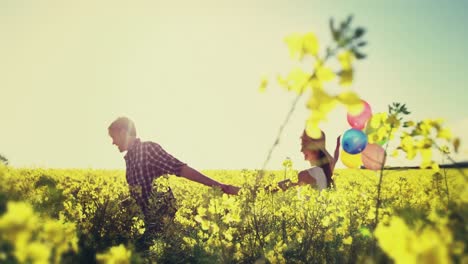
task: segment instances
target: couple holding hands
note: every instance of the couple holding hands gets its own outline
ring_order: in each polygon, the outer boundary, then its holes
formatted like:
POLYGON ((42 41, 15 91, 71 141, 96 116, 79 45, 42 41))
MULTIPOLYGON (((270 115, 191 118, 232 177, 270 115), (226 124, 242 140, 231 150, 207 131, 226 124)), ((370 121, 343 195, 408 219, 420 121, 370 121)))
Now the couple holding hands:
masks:
MULTIPOLYGON (((160 204, 156 211, 149 207, 150 204, 149 199, 156 194, 153 191, 153 180, 163 175, 172 174, 209 186, 217 186, 225 193, 234 195, 239 192, 239 187, 218 182, 206 176, 182 162, 168 153, 158 144, 150 141, 144 142, 137 138, 135 125, 129 118, 121 117, 115 120, 108 128, 109 135, 112 139, 112 143, 117 146, 120 152, 126 152, 124 157, 126 164, 126 178, 130 191, 131 195, 136 201, 145 216, 145 222, 149 228, 153 223, 149 223, 150 215, 163 215, 174 216, 176 211, 174 203, 175 199, 170 188, 164 193, 157 192, 158 200, 160 204)), ((317 139, 310 138, 304 131, 301 137, 301 151, 304 155, 304 159, 310 162, 312 168, 299 172, 298 177, 298 182, 293 182, 286 180, 278 183, 278 187, 284 190, 292 186, 309 184, 320 190, 331 187, 333 183, 332 175, 339 153, 340 139, 338 136, 334 157, 329 154, 325 147, 325 135, 322 130, 321 138, 317 139)))

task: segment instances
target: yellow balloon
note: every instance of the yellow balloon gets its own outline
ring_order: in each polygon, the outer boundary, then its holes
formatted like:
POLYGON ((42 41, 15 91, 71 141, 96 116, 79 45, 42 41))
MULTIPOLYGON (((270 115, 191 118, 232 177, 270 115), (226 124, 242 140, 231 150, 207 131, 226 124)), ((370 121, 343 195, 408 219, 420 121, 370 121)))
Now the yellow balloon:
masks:
POLYGON ((343 150, 341 150, 340 157, 342 163, 349 168, 359 168, 362 164, 362 162, 361 153, 355 154, 350 154, 343 150))

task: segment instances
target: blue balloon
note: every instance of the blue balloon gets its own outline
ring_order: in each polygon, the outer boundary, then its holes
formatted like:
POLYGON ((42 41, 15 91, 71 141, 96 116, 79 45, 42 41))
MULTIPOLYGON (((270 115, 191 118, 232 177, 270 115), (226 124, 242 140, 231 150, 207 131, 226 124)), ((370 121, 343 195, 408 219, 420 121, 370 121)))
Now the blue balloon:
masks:
POLYGON ((342 140, 342 146, 343 150, 350 154, 357 154, 363 151, 365 148, 368 142, 367 136, 363 131, 355 129, 348 129, 344 134, 342 140))

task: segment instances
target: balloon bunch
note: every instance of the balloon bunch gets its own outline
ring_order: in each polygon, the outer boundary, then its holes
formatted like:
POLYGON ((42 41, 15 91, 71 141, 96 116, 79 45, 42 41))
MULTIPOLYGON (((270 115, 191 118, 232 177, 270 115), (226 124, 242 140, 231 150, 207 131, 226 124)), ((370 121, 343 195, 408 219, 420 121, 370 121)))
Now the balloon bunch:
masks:
MULTIPOLYGON (((348 112, 347 115, 347 120, 351 128, 344 133, 342 140, 341 160, 343 164, 349 168, 359 168, 363 164, 366 169, 377 170, 381 169, 385 156, 385 150, 378 144, 368 142, 368 136, 363 130, 372 116, 372 111, 370 106, 366 101, 362 100, 363 104, 363 109, 359 114, 355 115, 348 112)), ((364 131, 369 132, 369 127, 364 131)))

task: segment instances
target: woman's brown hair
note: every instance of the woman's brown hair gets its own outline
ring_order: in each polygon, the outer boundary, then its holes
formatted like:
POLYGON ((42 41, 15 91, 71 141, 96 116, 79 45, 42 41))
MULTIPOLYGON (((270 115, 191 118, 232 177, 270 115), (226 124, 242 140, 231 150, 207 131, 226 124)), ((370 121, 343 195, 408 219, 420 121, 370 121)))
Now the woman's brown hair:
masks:
POLYGON ((325 139, 326 141, 325 133, 321 130, 321 137, 317 139, 309 137, 304 129, 301 139, 301 151, 308 150, 315 151, 319 151, 319 159, 316 165, 321 168, 324 172, 327 180, 327 187, 330 187, 335 184, 332 178, 335 161, 328 152, 325 147, 325 139))

